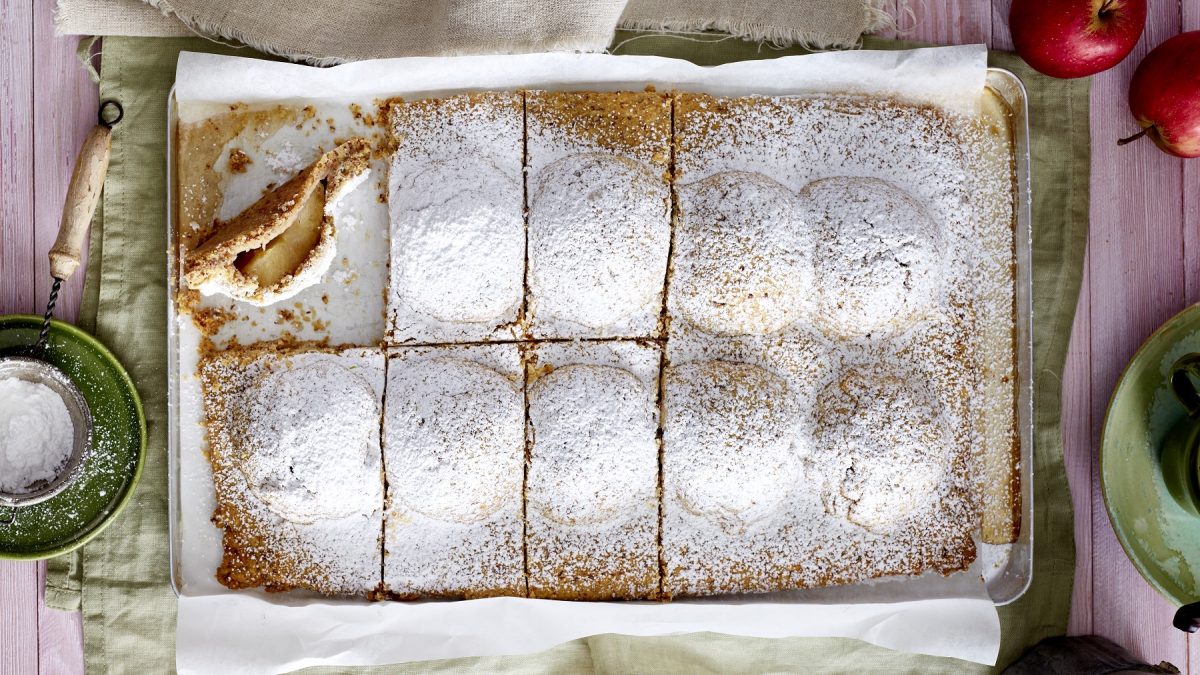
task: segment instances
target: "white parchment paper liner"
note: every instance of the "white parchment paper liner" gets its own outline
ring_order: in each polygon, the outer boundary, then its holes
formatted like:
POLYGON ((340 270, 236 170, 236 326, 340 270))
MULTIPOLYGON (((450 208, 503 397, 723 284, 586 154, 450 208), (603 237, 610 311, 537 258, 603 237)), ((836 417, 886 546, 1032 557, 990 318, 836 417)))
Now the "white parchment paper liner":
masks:
MULTIPOLYGON (((179 321, 181 398, 180 501, 181 576, 177 636, 177 665, 180 672, 281 672, 317 665, 368 665, 456 657, 532 653, 575 638, 604 633, 659 635, 704 631, 760 637, 813 636, 852 637, 893 649, 994 664, 1000 638, 998 615, 981 579, 981 562, 965 573, 787 593, 665 603, 578 603, 513 598, 421 603, 370 603, 226 590, 212 576, 220 557, 220 534, 208 520, 214 505, 209 468, 202 454, 201 410, 193 377, 198 337, 187 319, 179 321)), ((186 52, 180 55, 175 89, 181 121, 200 119, 230 103, 260 104, 286 102, 342 107, 354 101, 366 108, 376 99, 392 96, 438 95, 473 89, 548 88, 643 89, 646 85, 727 95, 752 94, 785 95, 839 93, 888 95, 972 115, 977 111, 986 75, 986 49, 978 45, 903 51, 849 51, 736 63, 707 68, 667 58, 578 54, 396 59, 354 63, 328 69, 186 52)), ((330 335, 331 343, 363 341, 361 320, 350 335, 330 335)))

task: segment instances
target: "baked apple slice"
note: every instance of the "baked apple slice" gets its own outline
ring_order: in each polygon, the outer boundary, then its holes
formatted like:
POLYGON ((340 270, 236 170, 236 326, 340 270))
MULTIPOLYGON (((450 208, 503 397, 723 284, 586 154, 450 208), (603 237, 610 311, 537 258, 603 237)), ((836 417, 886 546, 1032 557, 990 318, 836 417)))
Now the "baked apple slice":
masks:
POLYGON ((261 287, 274 287, 288 275, 293 275, 302 265, 311 252, 317 248, 321 236, 325 215, 325 198, 326 182, 322 180, 304 202, 297 214, 294 222, 262 248, 241 252, 233 263, 242 274, 255 279, 261 287))
POLYGON ((319 281, 336 254, 333 206, 367 177, 370 145, 364 138, 356 137, 325 153, 294 177, 266 194, 244 211, 228 221, 219 223, 212 234, 185 258, 184 276, 188 286, 206 295, 221 294, 258 306, 265 306, 290 297, 319 281))

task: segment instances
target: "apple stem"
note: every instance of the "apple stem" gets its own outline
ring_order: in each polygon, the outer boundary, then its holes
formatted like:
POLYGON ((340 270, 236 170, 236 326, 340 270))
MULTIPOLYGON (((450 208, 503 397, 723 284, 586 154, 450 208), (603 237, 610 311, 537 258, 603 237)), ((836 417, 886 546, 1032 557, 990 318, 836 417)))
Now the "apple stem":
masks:
POLYGON ((1132 136, 1120 139, 1116 142, 1118 146, 1122 146, 1137 140, 1144 136, 1149 130, 1148 126, 1136 134, 1132 136))
POLYGON ((1105 17, 1113 10, 1111 10, 1114 0, 1106 0, 1099 9, 1097 13, 1099 17, 1105 17))

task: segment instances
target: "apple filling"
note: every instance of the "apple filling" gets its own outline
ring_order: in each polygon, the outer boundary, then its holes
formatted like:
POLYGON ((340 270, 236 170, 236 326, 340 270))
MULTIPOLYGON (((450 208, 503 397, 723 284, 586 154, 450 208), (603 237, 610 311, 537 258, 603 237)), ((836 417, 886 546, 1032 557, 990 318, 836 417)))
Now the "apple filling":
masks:
POLYGON ((262 287, 273 287, 289 275, 295 273, 316 247, 320 239, 325 212, 326 181, 322 180, 310 194, 297 214, 295 220, 281 233, 261 248, 252 249, 238 254, 234 263, 235 267, 245 275, 251 277, 262 287))
POLYGON ((367 177, 370 144, 361 136, 345 142, 323 155, 288 181, 264 194, 259 200, 229 221, 219 223, 212 235, 186 256, 184 275, 187 285, 206 295, 221 294, 253 305, 264 306, 283 300, 320 281, 335 255, 336 247, 333 214, 340 199, 367 177))

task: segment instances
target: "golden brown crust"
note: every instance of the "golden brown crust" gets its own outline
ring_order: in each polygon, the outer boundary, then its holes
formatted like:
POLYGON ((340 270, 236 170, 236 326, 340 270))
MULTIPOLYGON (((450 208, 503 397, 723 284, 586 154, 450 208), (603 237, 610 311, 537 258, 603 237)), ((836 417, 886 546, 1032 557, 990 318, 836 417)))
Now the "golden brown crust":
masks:
MULTIPOLYGON (((577 601, 644 600, 658 600, 660 580, 657 565, 648 566, 638 551, 630 552, 618 547, 605 553, 607 567, 621 572, 598 577, 588 573, 596 568, 596 561, 578 551, 558 551, 556 563, 540 565, 536 571, 531 570, 528 582, 529 597, 534 598, 577 601)), ((539 556, 542 561, 552 560, 549 548, 539 556)), ((538 542, 544 545, 553 544, 553 537, 544 537, 538 542)))
MULTIPOLYGON (((505 92, 476 92, 442 98, 428 98, 409 101, 398 97, 380 103, 378 116, 389 121, 388 127, 393 130, 413 127, 413 122, 442 116, 452 119, 463 116, 464 111, 470 109, 473 116, 483 115, 485 119, 501 118, 520 111, 524 98, 505 92)), ((396 137, 392 141, 401 145, 404 141, 404 137, 396 137)))
POLYGON ((526 94, 528 116, 538 118, 544 125, 556 127, 561 134, 591 141, 604 149, 645 161, 663 169, 667 168, 670 160, 667 142, 671 134, 671 94, 644 92, 557 92, 531 91, 526 94))

